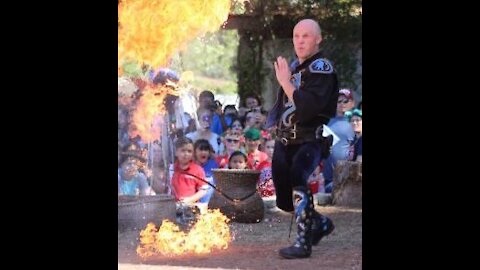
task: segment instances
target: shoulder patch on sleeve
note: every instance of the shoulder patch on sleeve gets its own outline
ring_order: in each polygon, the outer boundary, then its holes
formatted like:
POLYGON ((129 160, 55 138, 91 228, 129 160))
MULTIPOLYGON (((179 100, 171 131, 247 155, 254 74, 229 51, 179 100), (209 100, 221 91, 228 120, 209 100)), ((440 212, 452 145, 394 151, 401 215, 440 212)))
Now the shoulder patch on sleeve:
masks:
POLYGON ((321 58, 323 59, 318 59, 313 62, 309 65, 309 68, 310 72, 314 73, 329 74, 333 73, 333 67, 331 63, 326 59, 321 58))

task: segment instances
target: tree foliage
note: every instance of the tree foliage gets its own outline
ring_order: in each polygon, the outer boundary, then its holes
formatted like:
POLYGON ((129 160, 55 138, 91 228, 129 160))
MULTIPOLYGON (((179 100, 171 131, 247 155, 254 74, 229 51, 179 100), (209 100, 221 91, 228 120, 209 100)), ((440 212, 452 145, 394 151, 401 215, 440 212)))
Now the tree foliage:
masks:
POLYGON ((216 92, 227 93, 233 93, 237 90, 236 85, 237 75, 233 67, 236 62, 237 49, 239 37, 236 31, 219 31, 217 32, 208 34, 202 37, 200 37, 189 43, 185 50, 180 52, 172 58, 172 68, 180 72, 187 71, 192 71, 198 79, 195 80, 197 87, 210 89, 216 92))
POLYGON ((235 63, 238 44, 238 35, 236 31, 219 31, 212 34, 205 35, 204 37, 199 37, 189 44, 186 50, 180 53, 174 60, 172 67, 182 70, 192 70, 197 71, 198 75, 219 79, 219 78, 233 80, 237 78, 233 71, 232 66, 235 63))
POLYGON ((249 0, 242 10, 236 5, 237 14, 247 15, 261 19, 258 23, 260 27, 255 31, 247 31, 249 47, 251 49, 250 56, 239 58, 238 68, 240 96, 244 96, 245 92, 256 91, 259 95, 263 86, 258 84, 262 82, 266 74, 262 65, 255 61, 262 58, 262 45, 266 39, 291 38, 292 26, 302 18, 314 18, 321 24, 323 39, 322 48, 327 56, 334 64, 339 76, 340 86, 345 87, 356 88, 355 82, 359 79, 354 77, 357 66, 356 54, 362 45, 362 0, 322 0, 318 1, 308 0, 249 0), (278 17, 283 17, 282 23, 278 25, 278 17))

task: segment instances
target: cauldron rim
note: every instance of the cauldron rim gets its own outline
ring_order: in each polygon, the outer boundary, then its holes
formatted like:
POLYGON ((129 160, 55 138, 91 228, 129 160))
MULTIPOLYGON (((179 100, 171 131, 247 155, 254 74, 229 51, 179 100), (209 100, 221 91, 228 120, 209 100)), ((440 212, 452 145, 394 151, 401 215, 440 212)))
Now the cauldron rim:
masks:
POLYGON ((159 194, 155 195, 118 195, 118 206, 121 207, 128 206, 132 206, 145 203, 153 203, 173 200, 174 197, 170 195, 166 194, 159 194), (122 202, 121 203, 122 198, 128 199, 126 201, 122 202))
POLYGON ((254 174, 259 174, 260 172, 259 170, 245 169, 229 169, 219 168, 217 169, 211 169, 212 172, 224 172, 237 173, 254 174))

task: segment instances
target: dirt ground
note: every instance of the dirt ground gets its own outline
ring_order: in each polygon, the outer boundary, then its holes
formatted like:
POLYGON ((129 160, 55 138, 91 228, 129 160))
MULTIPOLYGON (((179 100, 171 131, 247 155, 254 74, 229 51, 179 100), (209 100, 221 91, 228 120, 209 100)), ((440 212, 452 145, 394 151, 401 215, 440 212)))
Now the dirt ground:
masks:
POLYGON ((291 218, 291 214, 280 211, 275 213, 266 213, 263 222, 252 224, 230 223, 230 229, 234 238, 227 249, 215 251, 207 255, 193 255, 174 257, 166 257, 160 256, 143 261, 135 254, 135 249, 138 244, 138 232, 126 232, 118 234, 118 270, 145 269, 153 270, 160 269, 164 270, 191 269, 252 269, 256 270, 273 269, 293 269, 298 270, 305 269, 340 270, 349 269, 353 270, 362 269, 362 209, 330 206, 315 206, 319 212, 332 218, 336 229, 328 236, 322 239, 320 243, 312 248, 312 257, 305 259, 288 260, 281 258, 278 254, 279 249, 289 245, 294 241, 295 233, 294 226, 289 240, 288 235, 291 218))

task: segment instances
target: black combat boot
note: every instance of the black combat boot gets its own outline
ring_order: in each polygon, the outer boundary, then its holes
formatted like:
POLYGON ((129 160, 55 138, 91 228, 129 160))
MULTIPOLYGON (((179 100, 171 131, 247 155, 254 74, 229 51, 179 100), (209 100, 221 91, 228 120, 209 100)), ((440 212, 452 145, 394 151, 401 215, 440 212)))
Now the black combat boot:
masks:
POLYGON ((314 210, 312 220, 313 220, 312 229, 312 245, 317 245, 323 237, 331 233, 334 229, 335 228, 333 224, 332 220, 327 217, 322 215, 314 210))
POLYGON ((293 203, 295 211, 295 219, 297 226, 297 236, 295 242, 292 246, 280 249, 279 254, 283 257, 288 259, 305 258, 309 257, 311 255, 312 241, 312 217, 314 209, 313 202, 313 198, 310 189, 301 186, 293 188, 293 203))

